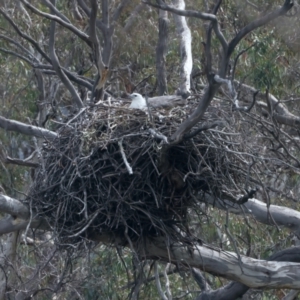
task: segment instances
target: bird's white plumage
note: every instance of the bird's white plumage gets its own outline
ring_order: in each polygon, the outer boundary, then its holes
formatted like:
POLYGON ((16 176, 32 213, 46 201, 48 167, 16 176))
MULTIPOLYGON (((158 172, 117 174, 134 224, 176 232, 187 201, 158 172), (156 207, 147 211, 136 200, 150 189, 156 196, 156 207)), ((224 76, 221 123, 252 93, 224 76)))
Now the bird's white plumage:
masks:
POLYGON ((145 110, 147 107, 146 101, 144 97, 141 95, 137 93, 134 93, 129 96, 132 101, 129 107, 130 108, 138 109, 143 110, 145 110))

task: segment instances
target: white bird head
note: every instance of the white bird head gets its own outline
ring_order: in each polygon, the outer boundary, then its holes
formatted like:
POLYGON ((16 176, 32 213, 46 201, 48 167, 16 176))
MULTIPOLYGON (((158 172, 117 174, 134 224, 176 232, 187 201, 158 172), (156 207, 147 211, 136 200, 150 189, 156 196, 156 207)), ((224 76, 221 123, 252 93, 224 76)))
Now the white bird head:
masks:
POLYGON ((129 96, 132 101, 129 107, 130 108, 139 109, 143 110, 147 108, 146 100, 145 99, 142 95, 137 93, 134 93, 129 96))

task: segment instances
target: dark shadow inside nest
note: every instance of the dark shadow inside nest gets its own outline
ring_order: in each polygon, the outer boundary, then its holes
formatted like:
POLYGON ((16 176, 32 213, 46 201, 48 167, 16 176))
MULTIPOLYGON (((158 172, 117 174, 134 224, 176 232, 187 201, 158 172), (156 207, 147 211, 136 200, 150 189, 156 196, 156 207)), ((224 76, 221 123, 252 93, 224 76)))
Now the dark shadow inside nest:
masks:
POLYGON ((200 135, 195 139, 173 146, 166 145, 152 137, 148 132, 147 128, 154 125, 163 134, 169 134, 171 121, 167 120, 163 123, 147 124, 147 119, 144 115, 126 120, 126 116, 116 123, 114 131, 110 129, 112 125, 107 115, 98 115, 93 119, 94 114, 86 123, 86 118, 74 124, 72 130, 67 127, 61 129, 60 136, 53 143, 49 143, 43 148, 44 166, 37 171, 34 184, 31 189, 28 199, 41 217, 46 218, 56 234, 58 244, 75 244, 86 240, 92 239, 95 234, 107 233, 124 238, 124 243, 129 239, 133 240, 146 236, 177 235, 189 232, 187 225, 187 209, 197 205, 191 194, 195 191, 206 191, 213 185, 210 173, 204 170, 209 163, 211 169, 215 168, 215 162, 218 154, 211 150, 208 155, 205 138, 200 135), (126 159, 133 170, 133 174, 129 174, 122 152, 126 155, 126 159), (202 160, 206 155, 205 165, 202 160))

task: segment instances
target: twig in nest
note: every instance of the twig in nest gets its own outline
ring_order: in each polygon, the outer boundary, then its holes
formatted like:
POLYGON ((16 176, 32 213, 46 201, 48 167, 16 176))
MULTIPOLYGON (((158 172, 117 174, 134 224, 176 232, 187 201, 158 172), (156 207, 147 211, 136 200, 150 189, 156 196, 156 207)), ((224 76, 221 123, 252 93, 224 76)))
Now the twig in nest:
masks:
POLYGON ((185 135, 184 138, 185 140, 190 139, 197 135, 199 133, 206 130, 219 126, 225 126, 225 122, 221 120, 222 121, 217 121, 210 123, 204 123, 202 126, 190 133, 185 135))
POLYGON ((250 103, 249 107, 238 107, 234 106, 233 109, 234 110, 242 111, 246 112, 250 112, 254 105, 256 100, 256 97, 259 92, 259 90, 256 90, 253 94, 253 100, 251 104, 250 103))
POLYGON ((122 144, 122 140, 118 141, 118 146, 119 144, 121 154, 124 162, 129 174, 132 175, 133 173, 133 171, 128 161, 127 160, 122 144))
POLYGON ((86 108, 81 108, 79 112, 72 118, 65 124, 68 125, 81 115, 87 108, 85 107, 86 108))
POLYGON ((157 132, 153 129, 150 128, 149 131, 153 136, 164 141, 166 144, 169 144, 168 139, 165 135, 162 134, 157 132))

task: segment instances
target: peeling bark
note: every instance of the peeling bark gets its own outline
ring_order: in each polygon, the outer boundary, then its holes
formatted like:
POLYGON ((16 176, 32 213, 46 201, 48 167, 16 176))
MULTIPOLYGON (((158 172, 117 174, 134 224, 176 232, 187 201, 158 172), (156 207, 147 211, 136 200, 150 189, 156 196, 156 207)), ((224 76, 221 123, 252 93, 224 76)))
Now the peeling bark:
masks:
POLYGON ((150 240, 146 241, 145 253, 140 253, 146 258, 154 258, 174 263, 180 262, 181 264, 198 268, 204 271, 236 281, 240 282, 250 287, 257 288, 261 288, 265 287, 272 288, 289 288, 300 289, 300 264, 296 263, 259 260, 243 256, 241 256, 241 262, 236 253, 211 249, 203 246, 193 246, 193 249, 188 250, 187 248, 177 244, 171 245, 169 249, 166 247, 165 240, 156 239, 150 240))

